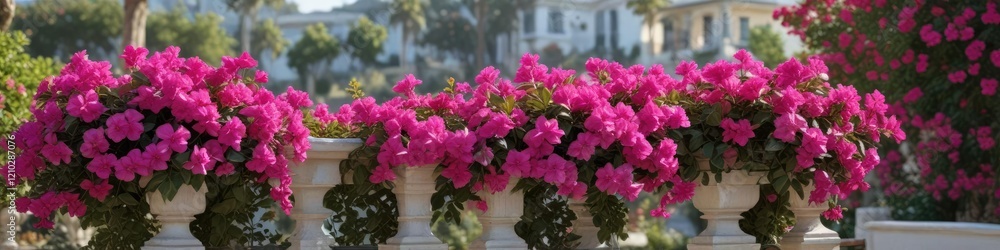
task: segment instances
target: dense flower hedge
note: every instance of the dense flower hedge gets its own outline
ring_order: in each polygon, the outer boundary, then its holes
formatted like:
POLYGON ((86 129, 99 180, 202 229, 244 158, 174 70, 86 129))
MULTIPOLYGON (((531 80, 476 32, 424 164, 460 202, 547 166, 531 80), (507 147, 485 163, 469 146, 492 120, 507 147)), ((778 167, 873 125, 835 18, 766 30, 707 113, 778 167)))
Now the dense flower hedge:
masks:
MULTIPOLYGON (((669 216, 664 207, 691 199, 699 176, 705 184, 710 176, 739 169, 766 172, 771 184, 761 190, 767 199, 747 216, 751 226, 744 230, 774 244, 792 220, 776 221, 795 217, 787 209, 791 189, 819 204, 868 187, 862 178, 880 162, 875 147, 883 134, 898 141, 905 138, 895 117, 885 116, 888 108, 879 92, 865 95, 864 101, 853 87, 827 84, 825 63, 811 58, 807 66, 793 59, 771 70, 742 50, 735 55, 736 62, 719 61, 700 68, 692 62, 681 63, 674 72, 684 78, 675 80, 659 65, 625 67, 619 63, 590 58, 585 75, 539 64, 537 54, 524 56, 513 80, 500 78, 497 70, 488 66, 475 78, 476 88, 452 80, 442 93, 419 95, 413 89, 423 82, 409 74, 392 89, 401 95, 378 105, 372 97, 361 97, 333 114, 316 112, 311 116, 345 126, 366 140, 366 145, 352 153, 340 171, 354 183, 348 188, 334 188, 327 197, 342 197, 338 201, 351 200, 381 192, 379 199, 392 197, 379 190, 392 189, 396 168, 434 166, 440 175, 432 201, 434 216, 455 224, 466 203, 485 211, 488 207, 479 194, 483 191, 492 193, 505 191, 509 180, 517 180, 513 190, 525 192, 525 214, 515 228, 531 247, 567 247, 578 237, 567 231, 577 216, 567 208, 568 199, 579 199, 594 215, 594 223, 600 227, 598 239, 605 243, 615 236, 626 238, 627 209, 622 201, 635 199, 641 191, 663 194, 660 207, 651 211, 654 216, 669 216), (698 169, 698 159, 708 159, 711 169, 698 169), (802 187, 811 183, 818 187, 810 194, 803 194, 802 187)), ((370 225, 339 232, 374 233, 369 242, 378 243, 393 233, 376 229, 370 225)), ((826 216, 839 220, 840 207, 832 206, 826 216)), ((332 207, 348 211, 355 209, 325 201, 332 207)), ((337 240, 364 239, 350 234, 337 240)), ((356 208, 370 209, 365 201, 356 208)), ((359 241, 340 241, 348 245, 359 241)))
POLYGON ((193 225, 193 232, 209 246, 228 246, 233 241, 243 244, 280 239, 280 235, 244 235, 245 228, 254 228, 253 214, 260 208, 269 208, 273 199, 286 214, 291 210, 289 161, 304 161, 309 145, 301 109, 313 105, 305 93, 291 90, 277 97, 260 85, 268 81, 266 73, 253 70, 257 62, 245 53, 239 58, 223 57, 221 68, 211 67, 196 57, 179 58, 179 48, 171 47, 148 58, 146 49, 129 46, 121 56, 130 74, 113 77, 110 63, 89 61, 85 52, 76 53, 58 76, 42 82, 34 97, 33 118, 16 132, 17 146, 24 151, 17 160, 16 172, 32 188, 28 196, 19 198, 16 203, 19 212, 31 212, 40 219, 36 227, 51 229, 53 213, 62 213, 81 218, 82 226, 98 228, 90 246, 113 244, 120 247, 140 247, 156 230, 155 221, 146 217, 149 209, 145 194, 158 191, 167 199, 172 199, 182 184, 208 189, 208 209, 193 225), (288 150, 295 155, 286 157, 288 150))
POLYGON ((884 193, 897 208, 894 214, 896 218, 930 220, 951 219, 1000 222, 1000 175, 995 174, 1000 163, 996 142, 1000 125, 1000 96, 996 95, 1000 69, 1000 6, 996 0, 926 1, 922 0, 831 1, 809 0, 797 5, 776 10, 774 16, 779 19, 831 66, 831 78, 856 84, 861 89, 879 88, 886 91, 890 112, 900 117, 904 130, 920 137, 903 145, 890 145, 884 166, 878 171, 884 193))

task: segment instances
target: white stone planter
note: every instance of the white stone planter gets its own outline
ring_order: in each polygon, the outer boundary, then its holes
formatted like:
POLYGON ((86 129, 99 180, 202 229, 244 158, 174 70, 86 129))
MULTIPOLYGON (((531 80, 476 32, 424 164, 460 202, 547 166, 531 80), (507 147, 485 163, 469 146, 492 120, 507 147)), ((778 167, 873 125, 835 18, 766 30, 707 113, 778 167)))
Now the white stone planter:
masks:
POLYGON ((783 237, 780 243, 783 250, 824 250, 839 249, 840 241, 839 235, 834 231, 824 226, 821 222, 820 216, 824 211, 828 210, 828 206, 825 202, 820 204, 810 204, 808 200, 809 194, 816 188, 811 184, 802 188, 806 197, 800 197, 794 191, 789 200, 790 204, 790 209, 795 215, 796 219, 796 223, 792 230, 786 233, 783 237))
POLYGON ((206 249, 198 239, 194 237, 190 230, 190 224, 195 218, 194 216, 205 211, 206 205, 206 194, 209 188, 204 185, 199 190, 195 190, 193 186, 185 184, 179 188, 174 198, 170 201, 165 201, 159 191, 146 194, 150 209, 151 214, 160 222, 161 226, 160 232, 144 244, 143 250, 165 250, 169 249, 200 250, 206 249))
MULTIPOLYGON (((705 230, 690 240, 687 246, 690 250, 707 249, 760 249, 759 245, 754 237, 743 232, 739 227, 739 220, 742 219, 741 213, 749 210, 756 204, 759 198, 759 185, 765 182, 764 173, 750 172, 742 170, 733 170, 728 173, 722 173, 721 182, 716 182, 713 174, 709 173, 710 177, 708 185, 703 185, 699 182, 692 200, 694 206, 704 214, 701 218, 707 220, 707 226, 705 230)), ((709 169, 708 160, 699 160, 699 168, 703 170, 709 169)))
POLYGON ((473 249, 491 249, 516 250, 527 249, 527 244, 516 233, 514 227, 519 220, 523 213, 523 204, 524 192, 511 192, 517 181, 513 177, 509 182, 505 190, 492 195, 487 191, 481 191, 480 197, 487 202, 489 209, 480 216, 478 218, 483 227, 483 232, 480 238, 474 241, 470 248, 473 249))
POLYGON ((387 240, 385 244, 378 245, 378 249, 423 249, 434 250, 447 249, 449 248, 431 233, 430 220, 432 215, 431 196, 435 191, 435 164, 416 167, 409 167, 403 166, 394 168, 397 178, 392 192, 396 196, 399 215, 398 220, 399 224, 397 234, 387 240))
POLYGON ((878 221, 885 221, 892 220, 891 215, 891 211, 889 207, 860 207, 855 210, 855 238, 860 239, 865 239, 867 236, 867 231, 864 225, 869 222, 878 221))
POLYGON ((292 243, 290 249, 316 250, 327 249, 335 243, 334 239, 322 231, 323 222, 331 215, 331 211, 323 207, 323 200, 325 193, 336 185, 341 183, 341 176, 339 168, 341 161, 348 158, 350 152, 362 145, 362 141, 356 138, 344 139, 314 138, 309 137, 311 148, 307 153, 307 159, 303 162, 290 167, 293 175, 291 186, 296 203, 292 210, 290 217, 296 222, 290 242, 292 243))
POLYGON ((573 229, 572 233, 582 236, 582 238, 578 241, 579 245, 576 248, 584 249, 607 248, 607 245, 601 244, 597 236, 599 229, 593 222, 593 217, 589 210, 585 205, 583 200, 570 199, 568 204, 570 209, 576 214, 577 218, 573 223, 573 229))
POLYGON ((1000 225, 984 223, 951 222, 913 221, 875 221, 864 224, 868 232, 865 249, 901 249, 914 250, 949 249, 953 250, 966 249, 996 249, 1000 244, 1000 225))

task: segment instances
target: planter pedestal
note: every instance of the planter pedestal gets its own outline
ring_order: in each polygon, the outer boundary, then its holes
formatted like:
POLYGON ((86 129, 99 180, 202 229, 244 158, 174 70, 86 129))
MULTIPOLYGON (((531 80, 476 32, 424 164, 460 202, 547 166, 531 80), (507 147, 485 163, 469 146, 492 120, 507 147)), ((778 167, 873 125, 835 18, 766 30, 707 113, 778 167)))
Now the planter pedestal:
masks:
POLYGON ((740 228, 738 222, 742 218, 740 214, 750 209, 757 203, 759 196, 759 181, 764 173, 751 173, 741 170, 734 170, 728 173, 722 173, 722 182, 716 182, 714 176, 710 176, 708 185, 703 185, 699 182, 692 200, 694 206, 704 214, 701 218, 707 220, 707 226, 705 230, 690 240, 687 246, 690 250, 711 249, 760 249, 759 245, 754 237, 743 232, 740 228))
POLYGON ((430 227, 432 211, 430 201, 431 196, 435 191, 435 185, 434 164, 416 167, 403 166, 394 168, 397 178, 392 192, 396 195, 399 215, 398 220, 399 224, 397 234, 386 240, 385 244, 379 245, 379 249, 388 249, 392 250, 399 249, 431 249, 435 250, 448 249, 447 245, 433 235, 430 227))
POLYGON ((362 145, 361 139, 338 139, 316 138, 309 137, 311 148, 307 153, 309 157, 303 162, 291 167, 293 174, 291 187, 296 203, 290 216, 296 222, 290 241, 292 245, 290 249, 314 250, 329 249, 335 242, 333 238, 322 231, 323 222, 331 215, 331 211, 325 208, 322 201, 326 192, 342 181, 339 166, 341 161, 348 158, 350 152, 362 145))
POLYGON ((579 201, 575 199, 569 199, 568 206, 576 215, 577 219, 572 222, 573 226, 573 233, 583 237, 578 241, 579 245, 576 247, 579 249, 586 249, 607 248, 607 245, 601 244, 597 236, 599 229, 593 222, 593 217, 589 210, 585 205, 585 201, 579 201))
POLYGON ((489 209, 480 216, 478 218, 483 227, 483 232, 480 238, 472 242, 470 249, 489 249, 518 250, 527 249, 527 244, 516 233, 514 227, 523 214, 523 204, 524 192, 511 192, 517 181, 512 178, 508 184, 506 189, 495 194, 491 194, 484 190, 480 196, 487 202, 489 209))
POLYGON ((179 188, 173 200, 169 201, 165 201, 159 191, 146 194, 151 214, 161 223, 161 231, 145 243, 141 249, 146 250, 166 250, 170 249, 199 250, 206 249, 198 239, 194 237, 190 230, 190 224, 195 218, 194 216, 205 211, 206 205, 206 194, 209 188, 204 185, 199 190, 195 190, 193 186, 184 184, 179 188))
POLYGON ((785 234, 780 243, 783 250, 824 250, 839 249, 840 239, 839 235, 834 231, 824 226, 821 222, 820 217, 822 213, 828 209, 828 205, 825 203, 810 205, 807 196, 816 188, 812 184, 803 188, 804 193, 807 197, 803 198, 794 193, 790 196, 790 209, 795 215, 796 219, 796 223, 793 229, 785 234))

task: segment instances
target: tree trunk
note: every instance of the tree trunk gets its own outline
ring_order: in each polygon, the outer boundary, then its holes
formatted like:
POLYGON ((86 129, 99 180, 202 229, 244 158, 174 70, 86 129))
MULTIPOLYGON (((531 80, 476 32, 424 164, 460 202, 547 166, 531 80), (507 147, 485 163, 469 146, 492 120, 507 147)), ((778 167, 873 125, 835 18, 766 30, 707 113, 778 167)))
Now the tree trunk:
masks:
POLYGON ((0 32, 4 32, 9 29, 13 20, 14 15, 16 6, 14 0, 0 0, 0 32))
POLYGON ((240 43, 242 51, 250 51, 251 41, 251 31, 255 14, 256 13, 248 13, 241 16, 240 22, 241 30, 241 34, 240 43))
POLYGON ((649 55, 652 62, 652 60, 653 56, 656 55, 655 50, 655 41, 654 30, 652 18, 651 17, 649 22, 647 22, 647 26, 649 35, 649 55))
POLYGON ((141 47, 145 46, 145 36, 146 21, 148 14, 148 4, 147 0, 125 0, 124 9, 125 12, 124 19, 122 49, 129 45, 137 47, 141 47))
POLYGON ((408 39, 409 33, 408 35, 407 25, 404 23, 402 26, 403 32, 402 30, 402 35, 401 50, 400 54, 398 57, 400 65, 400 66, 404 71, 407 70, 408 63, 407 62, 407 45, 408 39))
POLYGON ((485 33, 488 8, 487 1, 485 0, 477 0, 475 3, 475 14, 477 19, 476 38, 477 42, 475 56, 475 65, 476 69, 483 68, 484 66, 484 59, 486 47, 485 40, 485 33))

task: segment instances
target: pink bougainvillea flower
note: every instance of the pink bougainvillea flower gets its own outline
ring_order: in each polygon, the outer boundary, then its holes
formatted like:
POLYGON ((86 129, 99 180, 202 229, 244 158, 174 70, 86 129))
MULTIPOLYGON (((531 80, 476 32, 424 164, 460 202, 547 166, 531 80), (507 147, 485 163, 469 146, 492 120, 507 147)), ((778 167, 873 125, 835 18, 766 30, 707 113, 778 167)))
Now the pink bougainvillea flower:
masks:
POLYGON ((733 142, 741 146, 745 146, 749 140, 754 137, 754 133, 751 127, 749 120, 745 119, 742 119, 737 122, 731 118, 727 118, 722 121, 721 126, 724 129, 723 134, 723 142, 733 142))
POLYGON ((835 206, 835 207, 825 211, 822 213, 823 217, 829 220, 839 221, 839 220, 843 218, 842 209, 843 208, 839 205, 835 206))
POLYGON ((43 146, 41 150, 42 156, 52 163, 56 165, 60 165, 62 163, 68 164, 70 163, 73 152, 63 141, 59 141, 55 144, 47 144, 43 146))
POLYGON ((83 93, 75 94, 70 97, 66 107, 67 113, 72 116, 81 118, 85 122, 92 122, 101 116, 106 109, 103 104, 100 103, 99 98, 96 92, 92 90, 89 90, 83 93))
POLYGON ((80 187, 84 190, 88 191, 88 194, 99 201, 103 202, 113 187, 106 179, 96 184, 89 180, 90 179, 86 179, 81 182, 80 187))
POLYGON ((790 142, 795 141, 796 133, 804 130, 807 126, 806 121, 801 115, 795 114, 784 114, 777 117, 774 122, 775 128, 775 132, 773 133, 773 137, 786 142, 790 142))
POLYGON ((275 164, 276 158, 274 153, 266 144, 262 143, 257 145, 254 149, 252 158, 246 164, 247 169, 252 171, 261 173, 269 166, 275 164))
POLYGON ((131 45, 127 45, 123 53, 120 57, 125 62, 125 67, 129 68, 133 68, 137 66, 140 61, 144 59, 148 54, 148 49, 141 47, 135 47, 131 45))
POLYGON ((235 167, 232 163, 228 162, 223 162, 216 166, 216 167, 214 171, 216 175, 223 176, 233 174, 235 171, 235 167))
POLYGON ((828 138, 819 128, 808 128, 803 133, 802 140, 802 145, 798 148, 796 148, 798 164, 800 168, 810 167, 814 163, 813 159, 819 156, 827 151, 827 144, 828 138))
POLYGON ((417 79, 412 74, 408 74, 391 89, 395 92, 411 98, 416 95, 414 91, 415 87, 421 84, 422 82, 421 80, 417 79))
POLYGON ((101 154, 105 153, 109 148, 110 145, 105 136, 103 128, 95 128, 85 131, 83 137, 83 142, 79 148, 81 155, 87 158, 94 158, 101 154))
POLYGON ((108 179, 111 175, 118 160, 115 155, 111 154, 103 154, 95 157, 86 166, 89 171, 96 174, 99 177, 103 179, 108 179))
POLYGON ((373 183, 373 184, 377 184, 381 183, 385 181, 395 181, 396 177, 395 173, 387 166, 381 165, 372 170, 372 174, 369 178, 369 181, 373 183))
POLYGON ((240 142, 241 143, 243 138, 246 134, 246 127, 243 123, 241 119, 235 118, 223 125, 219 132, 218 140, 220 144, 232 147, 236 152, 241 150, 240 142))
POLYGON ((980 85, 982 89, 981 92, 984 95, 988 96, 992 96, 996 94, 996 92, 998 85, 998 80, 994 79, 989 79, 985 78, 980 81, 980 85))
POLYGON ((518 177, 527 176, 531 172, 532 166, 530 161, 531 153, 514 150, 510 150, 508 153, 504 163, 501 168, 508 173, 513 177, 518 177))
POLYGON ((468 168, 465 167, 452 165, 452 166, 447 167, 441 172, 441 176, 447 178, 451 180, 455 188, 460 188, 466 186, 471 181, 472 175, 468 168))
POLYGON ((469 201, 471 202, 473 207, 482 212, 487 212, 489 208, 488 204, 486 201, 482 200, 472 200, 474 201, 469 201))
POLYGON ((560 137, 564 135, 564 131, 559 128, 558 120, 554 119, 547 119, 543 116, 539 116, 536 121, 536 127, 528 132, 525 136, 524 141, 531 147, 537 147, 544 143, 555 145, 560 143, 560 137))
POLYGON ((258 70, 255 72, 255 76, 254 81, 258 83, 266 83, 269 81, 268 76, 268 74, 264 71, 258 70))
POLYGON ((165 170, 168 168, 168 162, 170 161, 171 153, 172 151, 166 143, 160 143, 158 144, 149 144, 145 149, 143 153, 143 157, 148 163, 151 169, 156 171, 165 170))
POLYGON ((107 120, 107 128, 106 133, 109 138, 116 143, 121 141, 126 138, 132 141, 138 140, 143 131, 143 126, 141 122, 144 116, 134 109, 129 109, 124 112, 113 115, 107 120))
POLYGON ((188 141, 191 135, 189 131, 183 126, 178 126, 175 130, 172 124, 166 124, 159 126, 156 130, 156 136, 169 146, 169 148, 175 152, 179 153, 183 152, 187 150, 188 141))
POLYGON ((196 145, 194 146, 190 155, 190 160, 183 165, 185 169, 190 170, 195 174, 204 175, 208 173, 206 172, 215 168, 210 162, 210 158, 208 154, 206 149, 196 145))

